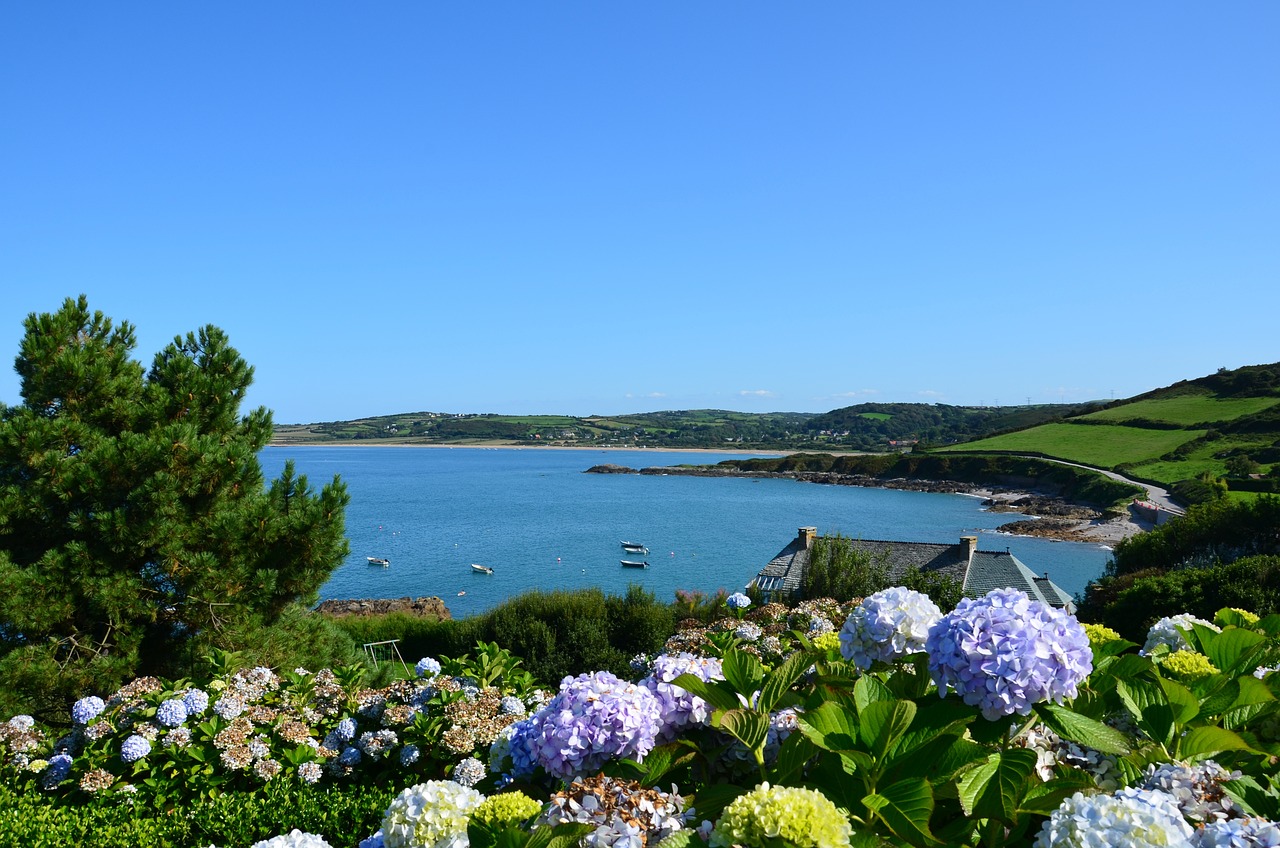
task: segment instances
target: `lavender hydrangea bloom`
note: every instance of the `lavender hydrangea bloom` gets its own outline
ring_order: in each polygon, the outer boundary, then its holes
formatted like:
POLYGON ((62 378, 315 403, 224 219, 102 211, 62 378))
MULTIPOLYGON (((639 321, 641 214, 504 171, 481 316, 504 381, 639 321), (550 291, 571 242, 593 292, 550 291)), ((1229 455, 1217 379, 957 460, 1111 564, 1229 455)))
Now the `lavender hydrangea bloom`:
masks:
POLYGON ((146 738, 134 733, 124 740, 121 747, 121 759, 126 763, 132 763, 148 755, 151 750, 151 744, 146 738))
POLYGON ((661 654, 654 659, 652 673, 640 681, 640 685, 651 691, 658 701, 661 722, 660 739, 665 742, 673 739, 686 728, 706 724, 713 710, 705 701, 673 683, 676 678, 686 673, 696 676, 706 682, 724 679, 721 659, 701 657, 685 652, 673 655, 661 654))
POLYGON ((431 657, 424 657, 418 661, 415 667, 416 674, 420 678, 431 679, 437 676, 441 671, 442 667, 439 661, 431 657))
POLYGON ((1194 823, 1204 823, 1227 819, 1234 814, 1234 803, 1222 786, 1224 782, 1240 778, 1241 771, 1230 772, 1212 759, 1192 764, 1177 762, 1149 766, 1140 788, 1161 791, 1174 798, 1184 817, 1194 823))
POLYGON ((864 599, 849 615, 839 633, 841 655, 863 669, 869 669, 874 661, 893 662, 905 655, 923 650, 931 627, 942 617, 941 611, 927 595, 904 587, 892 587, 876 593, 864 599))
POLYGON ((209 695, 201 689, 194 688, 186 690, 183 694, 182 699, 188 717, 192 717, 201 715, 208 709, 209 703, 209 695))
POLYGON ((661 709, 658 700, 648 688, 623 681, 604 671, 565 678, 558 695, 526 722, 520 722, 511 741, 511 756, 518 770, 524 763, 537 763, 551 775, 566 779, 582 773, 595 771, 611 760, 626 757, 641 759, 652 749, 661 726, 661 709))
POLYGON ((102 698, 95 696, 87 696, 76 701, 72 706, 71 715, 74 722, 81 725, 86 724, 105 710, 105 703, 102 698))
POLYGON ((727 597, 725 603, 730 609, 737 610, 744 610, 750 607, 752 603, 749 597, 745 594, 741 592, 735 592, 727 597))
POLYGON ((1161 618, 1148 632, 1148 636, 1140 654, 1145 656, 1160 645, 1167 645, 1171 651, 1191 650, 1191 647, 1179 629, 1192 630, 1196 623, 1221 633, 1221 628, 1210 622, 1188 614, 1180 614, 1175 616, 1161 618))
POLYGON ((1173 798, 1159 791, 1126 788, 1113 795, 1104 794, 1089 796, 1078 793, 1064 801, 1044 824, 1034 844, 1034 848, 1136 848, 1150 846, 1175 846, 1179 848, 1191 848, 1194 832, 1182 817, 1173 798))
POLYGON ((1028 715, 1033 704, 1049 700, 1057 702, 1076 695, 1078 685, 1092 670, 1092 653, 1084 629, 1072 615, 1032 600, 1016 589, 999 589, 977 600, 965 599, 931 628, 926 641, 930 673, 943 697, 952 688, 968 704, 979 707, 987 720, 996 720, 1013 714, 1028 715))
POLYGON ((184 701, 179 699, 167 699, 161 703, 156 712, 155 716, 157 723, 168 728, 175 728, 184 724, 188 716, 184 701))
POLYGON ((1256 818, 1244 818, 1209 823, 1197 833, 1195 844, 1196 848, 1273 848, 1280 845, 1280 826, 1268 820, 1256 818))

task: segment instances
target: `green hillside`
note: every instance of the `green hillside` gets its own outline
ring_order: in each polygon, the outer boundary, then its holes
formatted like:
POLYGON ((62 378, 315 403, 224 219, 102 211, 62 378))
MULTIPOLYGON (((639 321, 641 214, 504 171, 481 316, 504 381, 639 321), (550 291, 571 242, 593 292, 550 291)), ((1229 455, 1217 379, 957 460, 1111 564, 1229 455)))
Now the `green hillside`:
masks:
POLYGON ((1231 490, 1248 492, 1280 490, 1280 382, 1280 363, 1218 372, 1199 379, 1182 382, 1064 420, 938 449, 944 453, 979 452, 1034 454, 1107 468, 1170 487, 1194 501, 1201 477, 1226 478, 1231 490))

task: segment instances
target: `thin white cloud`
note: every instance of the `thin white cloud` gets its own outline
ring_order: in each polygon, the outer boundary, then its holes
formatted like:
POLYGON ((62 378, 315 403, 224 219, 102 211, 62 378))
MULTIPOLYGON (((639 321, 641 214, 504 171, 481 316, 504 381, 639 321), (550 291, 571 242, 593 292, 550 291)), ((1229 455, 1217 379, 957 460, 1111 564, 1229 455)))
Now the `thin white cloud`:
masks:
MULTIPOLYGON (((881 392, 877 389, 863 389, 858 390, 836 393, 827 397, 834 399, 848 399, 876 395, 881 392)), ((825 398, 816 398, 820 400, 825 398)))
POLYGON ((746 397, 769 398, 774 397, 775 393, 770 390, 742 390, 737 393, 741 397, 746 397))
POLYGON ((659 399, 667 397, 667 394, 663 392, 635 393, 628 392, 624 395, 628 399, 635 399, 639 398, 644 399, 659 399))

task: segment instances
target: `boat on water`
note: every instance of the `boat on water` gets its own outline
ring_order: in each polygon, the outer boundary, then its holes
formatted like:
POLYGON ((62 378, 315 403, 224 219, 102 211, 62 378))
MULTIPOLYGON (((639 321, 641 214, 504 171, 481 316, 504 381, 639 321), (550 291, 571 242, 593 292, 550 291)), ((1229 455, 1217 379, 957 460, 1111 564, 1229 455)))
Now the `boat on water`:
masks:
POLYGON ((479 564, 472 563, 471 568, 474 573, 490 574, 494 574, 494 569, 491 567, 479 564))
POLYGON ((369 556, 367 559, 369 565, 374 566, 388 567, 390 564, 390 560, 386 558, 381 558, 369 556))
POLYGON ((624 560, 620 560, 620 562, 623 567, 638 568, 648 568, 650 564, 646 561, 624 560))
POLYGON ((621 546, 627 553, 634 553, 649 554, 649 549, 641 543, 630 542, 626 541, 621 541, 621 546))

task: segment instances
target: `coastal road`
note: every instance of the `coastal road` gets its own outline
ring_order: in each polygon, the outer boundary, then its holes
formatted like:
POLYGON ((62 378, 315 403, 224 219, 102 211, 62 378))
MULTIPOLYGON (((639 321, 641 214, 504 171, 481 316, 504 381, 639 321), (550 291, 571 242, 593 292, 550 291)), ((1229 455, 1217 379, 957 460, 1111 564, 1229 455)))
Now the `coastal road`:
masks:
POLYGON ((1147 490, 1147 500, 1166 512, 1177 516, 1185 515, 1185 509, 1173 500, 1168 490, 1147 482, 1133 480, 1113 471, 1083 464, 1071 462, 1040 456, 1025 456, 1022 458, 1037 459, 1063 465, 1081 468, 1098 472, 1114 480, 1142 488, 1147 490))

